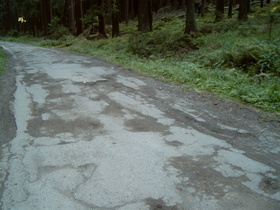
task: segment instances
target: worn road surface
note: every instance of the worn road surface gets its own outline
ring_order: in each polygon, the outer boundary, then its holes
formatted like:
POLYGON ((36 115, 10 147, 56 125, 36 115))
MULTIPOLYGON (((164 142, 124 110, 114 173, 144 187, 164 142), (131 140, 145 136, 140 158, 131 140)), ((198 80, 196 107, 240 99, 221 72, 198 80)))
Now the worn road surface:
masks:
POLYGON ((1 132, 0 209, 5 210, 87 210, 91 209, 142 210, 168 209, 177 210, 229 210, 236 209, 257 210, 280 209, 280 128, 278 122, 264 120, 264 114, 234 103, 220 101, 212 96, 182 90, 178 87, 140 76, 122 68, 95 58, 53 49, 46 49, 29 45, 5 42, 0 43, 9 56, 9 63, 5 74, 1 80, 1 132))

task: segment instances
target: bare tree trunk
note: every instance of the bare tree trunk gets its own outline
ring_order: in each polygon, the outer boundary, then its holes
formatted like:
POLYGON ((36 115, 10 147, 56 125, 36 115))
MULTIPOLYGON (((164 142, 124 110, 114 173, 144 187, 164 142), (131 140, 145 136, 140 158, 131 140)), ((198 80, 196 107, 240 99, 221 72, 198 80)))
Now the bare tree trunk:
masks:
POLYGON ((186 7, 186 0, 182 0, 182 8, 185 9, 186 7))
POLYGON ((239 10, 238 19, 241 21, 246 21, 248 18, 248 5, 247 0, 242 0, 244 1, 240 1, 239 4, 239 10))
POLYGON ((233 4, 233 0, 229 0, 228 14, 228 18, 232 18, 232 12, 233 4))
MULTIPOLYGON (((105 26, 105 19, 102 13, 103 12, 105 11, 101 11, 99 15, 98 13, 98 18, 99 30, 99 34, 107 38, 107 36, 105 26)), ((103 3, 103 1, 102 0, 98 0, 97 3, 97 5, 100 9, 103 3)))
POLYGON ((10 2, 8 0, 4 0, 3 2, 2 19, 2 23, 5 35, 8 31, 9 31, 11 27, 10 22, 11 17, 10 16, 10 2))
POLYGON ((83 18, 83 13, 82 0, 76 0, 75 9, 75 14, 76 26, 77 30, 76 31, 76 35, 82 34, 84 30, 84 25, 81 19, 83 18))
POLYGON ((124 14, 125 18, 125 23, 128 24, 129 22, 129 0, 125 0, 125 2, 124 9, 125 7, 124 11, 125 9, 125 16, 124 14))
POLYGON ((186 0, 186 19, 185 34, 190 34, 192 32, 197 32, 196 20, 195 15, 195 0, 186 0))
MULTIPOLYGON (((216 16, 215 21, 221 21, 223 17, 224 11, 224 0, 216 0, 216 9, 215 13, 216 11, 216 16)), ((245 0, 241 0, 243 1, 245 0)))
POLYGON ((120 35, 119 25, 120 19, 119 1, 117 0, 112 4, 112 38, 117 37, 120 35))
POLYGON ((138 30, 143 32, 152 31, 152 21, 151 0, 139 0, 138 3, 138 30))
POLYGON ((251 0, 247 0, 247 8, 249 14, 251 11, 251 0))
POLYGON ((69 9, 68 7, 69 13, 69 24, 70 32, 73 34, 75 34, 76 30, 75 23, 74 8, 74 0, 69 0, 69 9))
POLYGON ((45 36, 49 33, 48 32, 47 26, 48 26, 46 7, 47 9, 46 0, 43 0, 41 3, 41 17, 42 21, 43 31, 44 36, 45 36))
POLYGON ((261 6, 261 9, 264 5, 264 0, 261 0, 260 8, 261 6))
POLYGON ((202 0, 201 3, 201 17, 204 17, 205 11, 205 0, 202 0))

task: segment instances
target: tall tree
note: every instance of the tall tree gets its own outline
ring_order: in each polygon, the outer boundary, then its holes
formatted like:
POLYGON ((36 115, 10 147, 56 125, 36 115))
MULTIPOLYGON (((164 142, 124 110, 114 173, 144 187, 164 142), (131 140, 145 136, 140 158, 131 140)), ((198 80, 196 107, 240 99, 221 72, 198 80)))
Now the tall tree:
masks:
POLYGON ((65 11, 66 21, 66 25, 69 29, 70 33, 75 34, 76 28, 75 29, 75 24, 74 7, 74 0, 65 0, 65 11))
POLYGON ((82 21, 83 15, 83 13, 82 0, 76 0, 75 5, 75 14, 76 26, 76 30, 75 34, 78 35, 83 33, 84 29, 84 25, 82 21))
POLYGON ((247 0, 247 8, 249 14, 251 11, 251 0, 247 0))
POLYGON ((248 18, 248 2, 247 0, 243 0, 239 2, 239 10, 238 19, 241 21, 246 21, 248 18))
POLYGON ((10 14, 11 16, 10 9, 11 9, 10 2, 7 0, 3 0, 1 3, 1 12, 0 10, 1 14, 0 13, 1 17, 1 26, 3 30, 3 31, 5 34, 11 29, 10 18, 11 20, 10 14))
POLYGON ((112 0, 112 12, 111 10, 112 16, 112 37, 116 37, 120 35, 119 22, 120 22, 119 18, 120 20, 120 13, 119 4, 119 0, 112 0))
POLYGON ((234 0, 229 0, 228 5, 229 3, 228 10, 228 18, 232 18, 232 11, 234 0))
POLYGON ((264 5, 264 0, 261 0, 260 7, 261 5, 261 9, 264 5))
POLYGON ((124 0, 124 11, 125 23, 128 24, 129 22, 129 0, 124 0))
POLYGON ((196 18, 195 15, 195 0, 186 0, 186 19, 185 34, 190 34, 192 32, 197 32, 196 18))
POLYGON ((205 0, 201 0, 201 16, 204 17, 205 11, 205 0))
POLYGON ((152 31, 152 0, 138 0, 138 30, 143 32, 152 31))
MULTIPOLYGON (((221 21, 223 17, 224 11, 224 0, 216 0, 216 7, 215 11, 216 15, 215 21, 221 21)), ((245 1, 247 0, 243 0, 241 1, 245 1)))
POLYGON ((107 36, 105 26, 104 9, 104 4, 103 0, 97 0, 98 13, 97 17, 98 15, 98 24, 99 34, 107 38, 107 36))

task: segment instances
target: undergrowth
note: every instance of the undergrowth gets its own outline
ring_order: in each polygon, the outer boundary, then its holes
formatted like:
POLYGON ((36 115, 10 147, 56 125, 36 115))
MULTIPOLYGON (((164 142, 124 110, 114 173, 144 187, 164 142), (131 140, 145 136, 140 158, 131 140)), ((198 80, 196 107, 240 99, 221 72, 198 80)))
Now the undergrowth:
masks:
MULTIPOLYGON (((135 32, 137 22, 131 21, 129 25, 121 25, 122 36, 112 39, 96 39, 92 41, 86 39, 87 34, 75 38, 70 36, 62 36, 58 39, 43 38, 30 41, 38 45, 52 47, 54 46, 85 54, 102 57, 109 61, 120 64, 127 68, 155 78, 178 84, 199 91, 207 91, 212 92, 222 97, 230 98, 249 105, 266 110, 280 113, 280 18, 278 10, 280 11, 280 2, 276 1, 263 8, 253 7, 248 22, 237 22, 237 11, 231 19, 224 18, 221 22, 215 24, 213 14, 208 14, 204 17, 197 17, 199 33, 184 35, 185 20, 171 13, 154 21, 154 31, 149 33, 141 33, 135 32)), ((20 37, 16 39, 22 41, 20 37)))

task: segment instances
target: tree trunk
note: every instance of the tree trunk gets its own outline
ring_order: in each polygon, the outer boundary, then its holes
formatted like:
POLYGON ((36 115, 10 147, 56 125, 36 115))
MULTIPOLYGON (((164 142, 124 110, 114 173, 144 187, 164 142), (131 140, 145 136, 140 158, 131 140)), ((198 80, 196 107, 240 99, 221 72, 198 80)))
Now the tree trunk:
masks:
MULTIPOLYGON (((215 21, 221 21, 223 17, 224 11, 224 0, 216 0, 216 11, 215 9, 216 16, 215 21)), ((246 0, 241 0, 244 1, 246 0)))
POLYGON ((190 34, 192 32, 197 32, 196 20, 195 15, 195 0, 186 0, 186 19, 185 34, 190 34))
POLYGON ((248 5, 247 0, 242 0, 244 1, 240 1, 239 4, 239 10, 238 19, 241 21, 246 21, 248 18, 248 5))
POLYGON ((119 8, 119 4, 118 0, 117 0, 113 3, 112 8, 112 38, 117 37, 120 35, 119 25, 120 15, 119 8))
MULTIPOLYGON (((105 11, 101 11, 98 15, 98 23, 99 25, 98 30, 99 28, 99 34, 107 38, 107 36, 105 26, 105 19, 102 13, 105 11)), ((103 1, 102 0, 98 0, 97 3, 98 8, 102 8, 101 7, 103 3, 103 1)))
POLYGON ((138 31, 146 32, 148 31, 152 31, 152 14, 151 7, 152 9, 151 0, 139 0, 138 3, 138 31))
POLYGON ((228 13, 228 18, 232 18, 232 14, 233 2, 235 0, 229 0, 228 13))
POLYGON ((75 34, 76 32, 75 26, 74 7, 74 0, 65 0, 65 12, 66 22, 66 26, 68 27, 71 34, 75 34))
POLYGON ((247 0, 247 8, 249 14, 251 11, 251 0, 247 0))
POLYGON ((47 4, 46 0, 43 0, 41 4, 41 17, 42 21, 43 31, 44 36, 47 36, 48 32, 48 27, 47 29, 48 25, 47 14, 46 8, 47 8, 46 2, 47 4))
POLYGON ((202 0, 201 3, 201 17, 204 17, 205 11, 205 0, 202 0))
POLYGON ((82 0, 76 0, 75 9, 75 14, 76 26, 77 30, 76 31, 76 35, 78 35, 82 34, 84 30, 84 26, 82 20, 81 20, 83 17, 83 13, 82 0))
POLYGON ((261 9, 264 5, 264 0, 261 0, 260 8, 261 6, 261 9))
POLYGON ((186 7, 186 0, 182 0, 182 8, 185 9, 186 7))
POLYGON ((125 19, 125 23, 128 24, 129 22, 129 0, 125 0, 124 11, 125 14, 124 15, 125 19))
POLYGON ((10 4, 8 0, 6 0, 2 3, 3 5, 3 7, 1 12, 3 12, 2 15, 2 25, 4 33, 7 34, 11 27, 10 22, 10 4))

